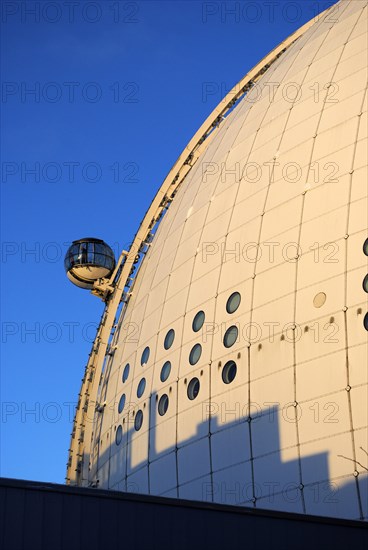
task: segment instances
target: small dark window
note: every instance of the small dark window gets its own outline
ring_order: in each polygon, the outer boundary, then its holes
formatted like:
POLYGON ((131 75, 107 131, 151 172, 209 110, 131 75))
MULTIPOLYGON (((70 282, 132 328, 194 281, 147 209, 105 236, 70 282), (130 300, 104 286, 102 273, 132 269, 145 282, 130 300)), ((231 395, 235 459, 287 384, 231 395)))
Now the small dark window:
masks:
POLYGON ((368 313, 366 313, 364 319, 363 324, 364 322, 364 327, 368 332, 368 313))
POLYGON ((118 412, 119 414, 123 411, 125 404, 126 400, 126 396, 127 395, 123 394, 120 399, 119 401, 118 408, 118 412))
POLYGON ((141 358, 141 365, 144 366, 148 362, 150 354, 150 348, 148 347, 146 347, 143 352, 141 358))
POLYGON ((368 256, 368 238, 367 238, 364 243, 363 248, 363 250, 364 254, 368 256))
POLYGON ((204 323, 205 319, 205 314, 203 311, 199 311, 195 316, 192 323, 192 329, 194 332, 198 332, 202 327, 204 323))
POLYGON ((138 431, 141 429, 143 421, 143 414, 142 410, 138 410, 136 416, 135 415, 134 426, 135 430, 138 431))
POLYGON ((199 378, 194 378, 189 382, 187 390, 187 395, 190 400, 194 400, 197 396, 199 392, 200 388, 200 383, 198 379, 199 378))
POLYGON ((368 273, 364 278, 363 283, 363 287, 364 291, 368 293, 368 273))
POLYGON ((223 368, 222 373, 222 379, 225 384, 230 384, 234 379, 236 375, 237 371, 237 367, 235 362, 231 360, 226 363, 223 368))
POLYGON ((233 325, 234 326, 229 327, 225 333, 223 341, 225 347, 228 348, 232 346, 236 341, 238 336, 238 330, 237 326, 233 325))
POLYGON ((231 314, 235 312, 238 308, 240 304, 241 300, 241 296, 239 292, 234 292, 228 299, 226 305, 226 309, 227 313, 231 314))
POLYGON ((174 341, 175 335, 175 331, 172 329, 170 329, 167 333, 165 337, 164 344, 164 348, 167 350, 171 347, 174 341))
POLYGON ((116 445, 120 445, 120 444, 122 440, 122 427, 123 426, 119 425, 116 432, 115 439, 116 445))
POLYGON ((162 416, 166 414, 168 407, 169 403, 169 399, 167 394, 163 394, 160 399, 158 405, 158 412, 160 416, 162 416))
POLYGON ((139 383, 137 389, 137 397, 140 398, 143 394, 145 390, 146 384, 146 379, 144 378, 142 378, 139 383))
POLYGON ((160 375, 160 378, 161 382, 165 382, 168 378, 170 374, 171 370, 171 363, 170 361, 166 361, 162 367, 160 375))
POLYGON ((201 356, 202 350, 202 348, 200 344, 198 343, 194 345, 190 352, 189 359, 189 361, 191 365, 195 365, 199 360, 201 356))
POLYGON ((122 381, 124 384, 128 378, 130 370, 130 366, 131 365, 127 364, 126 365, 124 368, 122 376, 122 381))

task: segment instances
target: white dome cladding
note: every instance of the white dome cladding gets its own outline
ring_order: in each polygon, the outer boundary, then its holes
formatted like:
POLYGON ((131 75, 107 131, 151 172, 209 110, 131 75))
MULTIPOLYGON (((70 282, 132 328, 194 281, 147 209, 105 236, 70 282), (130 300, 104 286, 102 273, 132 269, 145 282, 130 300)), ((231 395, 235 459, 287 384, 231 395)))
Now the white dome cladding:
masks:
POLYGON ((347 518, 368 518, 367 507, 367 331, 363 325, 368 303, 362 284, 367 271, 367 258, 363 252, 367 223, 367 2, 341 1, 335 11, 315 23, 278 58, 228 116, 203 155, 188 174, 158 228, 152 244, 139 269, 123 319, 119 321, 113 344, 117 346, 110 368, 103 374, 101 395, 106 404, 103 414, 97 412, 89 480, 102 488, 347 518))

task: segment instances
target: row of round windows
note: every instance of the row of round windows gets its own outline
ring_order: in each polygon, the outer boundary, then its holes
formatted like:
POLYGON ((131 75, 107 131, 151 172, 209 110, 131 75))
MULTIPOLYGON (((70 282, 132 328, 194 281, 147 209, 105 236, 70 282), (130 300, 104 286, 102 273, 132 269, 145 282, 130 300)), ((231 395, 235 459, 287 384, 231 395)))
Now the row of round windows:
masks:
MULTIPOLYGON (((368 293, 368 274, 366 274, 363 280, 363 287, 364 291, 368 293)), ((368 238, 367 238, 364 243, 363 246, 363 251, 366 256, 368 256, 368 238)), ((366 312, 363 322, 365 330, 367 330, 368 332, 368 312, 366 312)))
MULTIPOLYGON (((229 327, 225 333, 223 340, 224 346, 227 348, 231 347, 236 341, 238 337, 238 328, 234 325, 229 327)), ((240 305, 241 297, 239 292, 234 292, 228 299, 226 305, 226 311, 230 314, 234 313, 240 305)), ((202 344, 196 343, 192 348, 189 354, 189 363, 194 366, 200 359, 202 352, 202 344)), ((197 333, 203 326, 205 319, 205 313, 201 309, 195 316, 192 323, 192 330, 197 333)), ((164 340, 164 347, 167 351, 172 345, 175 338, 175 333, 174 329, 170 329, 167 333, 164 340)), ((162 382, 166 381, 171 371, 171 365, 170 361, 166 361, 161 369, 160 378, 162 382)), ((146 347, 143 352, 141 358, 141 365, 144 366, 148 362, 150 354, 150 348, 146 347)), ((125 365, 122 376, 122 383, 126 382, 129 376, 130 370, 130 365, 129 363, 125 365)))
MULTIPOLYGON (((224 383, 229 384, 235 379, 237 368, 235 361, 228 361, 224 366, 222 372, 222 378, 224 383)), ((238 335, 238 328, 233 324, 225 333, 223 341, 225 347, 229 348, 236 342, 238 335)), ((238 309, 241 299, 240 293, 234 292, 229 297, 226 304, 226 310, 228 314, 232 314, 238 309)), ((195 377, 190 380, 187 389, 187 393, 188 399, 193 400, 198 396, 200 389, 200 383, 199 378, 195 377)), ((200 359, 202 352, 202 344, 196 343, 192 348, 189 354, 189 363, 194 366, 200 359)), ((192 323, 192 328, 193 332, 197 332, 202 328, 205 321, 205 313, 201 310, 194 317, 192 323)), ((158 402, 158 414, 163 417, 168 410, 169 402, 169 398, 167 394, 163 394, 158 402)), ((171 371, 171 361, 166 361, 163 366, 160 373, 160 381, 165 382, 168 378, 171 371)), ((175 333, 174 329, 170 329, 167 333, 164 340, 164 348, 167 350, 171 348, 175 338, 175 333)), ((134 427, 137 432, 141 429, 143 421, 143 412, 140 408, 135 416, 134 427)), ((139 383, 137 389, 137 397, 140 398, 143 394, 146 387, 146 379, 142 378, 139 383)), ((143 352, 141 358, 141 365, 144 366, 148 362, 150 354, 150 348, 146 347, 143 352)), ((126 394, 122 394, 118 404, 118 413, 121 414, 124 409, 126 402, 126 394)), ((125 365, 122 376, 122 382, 125 383, 129 377, 130 369, 130 363, 125 365)), ((116 444, 119 445, 122 439, 122 427, 120 424, 116 432, 116 444)))
MULTIPOLYGON (((158 413, 160 416, 164 416, 168 410, 169 402, 169 398, 167 394, 163 394, 158 402, 158 413)), ((141 429, 143 422, 143 412, 140 408, 135 415, 134 424, 134 428, 137 432, 141 429)), ((118 446, 121 443, 122 437, 122 425, 119 425, 116 432, 115 441, 118 446)), ((124 405, 125 403, 125 395, 123 395, 124 399, 124 405)), ((120 407, 120 402, 119 405, 120 407)))
MULTIPOLYGON (((237 372, 237 366, 234 360, 229 360, 224 366, 222 370, 222 379, 225 384, 230 384, 235 379, 237 372)), ((197 377, 193 377, 190 381, 187 388, 187 396, 189 400, 195 400, 200 392, 200 382, 197 377)), ((159 399, 157 408, 159 416, 164 416, 168 410, 169 404, 169 398, 167 394, 163 394, 159 399)), ((140 408, 135 416, 134 427, 136 431, 140 431, 143 421, 143 412, 140 408)), ((144 377, 138 385, 137 396, 139 397, 143 394, 146 384, 144 377)), ((126 396, 124 393, 119 400, 118 409, 119 414, 123 411, 126 401, 126 396)), ((121 436, 117 432, 116 437, 117 437, 116 441, 118 445, 121 441, 121 436), (119 438, 119 443, 117 441, 119 438)))

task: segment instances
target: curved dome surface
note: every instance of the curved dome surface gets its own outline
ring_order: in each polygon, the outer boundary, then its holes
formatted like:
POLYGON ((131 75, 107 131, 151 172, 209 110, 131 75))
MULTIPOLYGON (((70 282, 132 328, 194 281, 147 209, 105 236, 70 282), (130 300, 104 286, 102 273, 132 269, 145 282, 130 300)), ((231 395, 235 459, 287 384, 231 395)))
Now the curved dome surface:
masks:
POLYGON ((132 294, 114 337, 115 350, 110 368, 104 373, 101 394, 106 405, 95 424, 89 479, 103 488, 348 518, 367 518, 367 331, 364 324, 368 298, 362 284, 367 271, 367 258, 363 251, 367 228, 367 5, 366 1, 341 1, 335 18, 327 15, 315 23, 268 68, 258 82, 225 119, 203 155, 187 175, 160 224, 135 279, 132 294))

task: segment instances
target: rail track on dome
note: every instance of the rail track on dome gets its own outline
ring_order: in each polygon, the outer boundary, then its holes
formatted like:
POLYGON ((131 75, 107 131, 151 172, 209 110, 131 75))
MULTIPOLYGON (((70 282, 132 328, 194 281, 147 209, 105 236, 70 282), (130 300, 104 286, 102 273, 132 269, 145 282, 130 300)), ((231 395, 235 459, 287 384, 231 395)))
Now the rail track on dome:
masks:
POLYGON ((100 297, 106 304, 89 357, 85 370, 74 419, 67 465, 66 483, 70 485, 92 486, 96 483, 89 477, 92 443, 94 436, 93 428, 96 416, 100 427, 102 421, 104 404, 101 398, 103 374, 108 371, 114 352, 114 336, 118 315, 122 320, 130 295, 130 290, 134 281, 133 272, 136 276, 153 237, 152 231, 160 222, 171 203, 177 191, 192 168, 207 148, 223 121, 277 59, 315 23, 322 19, 331 8, 328 8, 296 31, 274 49, 243 77, 221 101, 204 122, 185 148, 171 169, 157 193, 144 217, 128 251, 122 252, 110 279, 96 283, 92 293, 100 297))

